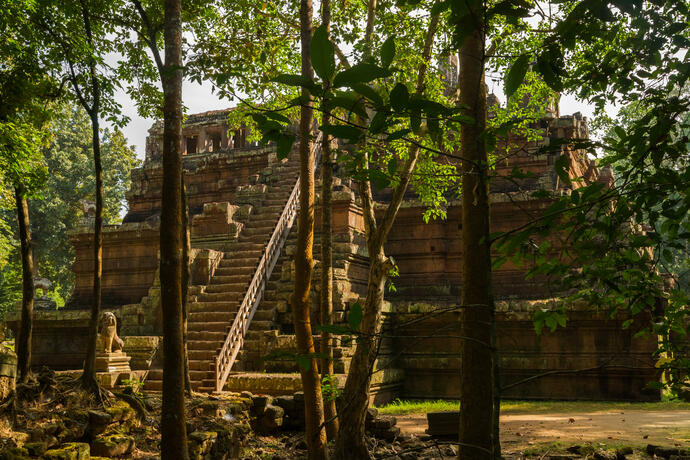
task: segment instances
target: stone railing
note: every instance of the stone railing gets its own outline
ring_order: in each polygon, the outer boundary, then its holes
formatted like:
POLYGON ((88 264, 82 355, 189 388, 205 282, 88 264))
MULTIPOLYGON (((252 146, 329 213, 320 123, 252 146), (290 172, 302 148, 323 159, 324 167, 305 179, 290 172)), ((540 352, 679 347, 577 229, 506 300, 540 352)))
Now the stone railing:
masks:
MULTIPOLYGON (((255 312, 263 297, 267 282, 278 259, 282 248, 294 223, 297 214, 300 194, 299 185, 301 181, 298 177, 270 239, 266 247, 249 286, 236 315, 230 330, 222 347, 216 358, 216 391, 220 392, 224 386, 239 352, 242 348, 245 336, 255 312)), ((319 168, 321 152, 321 132, 314 143, 315 163, 315 170, 319 168)))

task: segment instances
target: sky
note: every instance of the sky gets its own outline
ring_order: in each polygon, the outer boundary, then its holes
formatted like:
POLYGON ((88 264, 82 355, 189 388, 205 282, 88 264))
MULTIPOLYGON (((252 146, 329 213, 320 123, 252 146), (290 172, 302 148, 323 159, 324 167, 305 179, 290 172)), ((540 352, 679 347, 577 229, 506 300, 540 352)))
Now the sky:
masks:
MULTIPOLYGON (((184 82, 183 87, 183 102, 187 109, 187 114, 192 114, 212 110, 227 108, 236 105, 237 101, 230 101, 226 99, 220 99, 214 94, 210 82, 202 85, 192 82, 184 82)), ((119 92, 115 97, 121 105, 125 114, 132 119, 123 130, 129 144, 135 146, 137 157, 143 161, 145 153, 145 144, 147 133, 154 120, 140 117, 137 113, 136 108, 125 92, 119 92)), ((573 95, 563 94, 560 100, 560 115, 569 115, 579 111, 586 117, 591 117, 593 113, 593 106, 577 100, 573 95)), ((490 92, 495 92, 503 104, 506 101, 502 91, 502 83, 489 81, 487 82, 490 92)))

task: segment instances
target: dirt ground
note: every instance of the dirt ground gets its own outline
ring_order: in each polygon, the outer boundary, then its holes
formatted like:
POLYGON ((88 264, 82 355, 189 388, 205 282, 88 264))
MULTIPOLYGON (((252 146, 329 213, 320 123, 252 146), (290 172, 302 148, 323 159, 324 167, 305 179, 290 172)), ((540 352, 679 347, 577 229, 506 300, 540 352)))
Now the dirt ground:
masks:
MULTIPOLYGON (((501 419, 501 443, 505 452, 523 450, 535 445, 556 444, 566 447, 580 443, 602 443, 609 446, 619 446, 643 447, 649 444, 690 448, 690 410, 651 411, 647 410, 611 410, 606 411, 567 413, 519 413, 503 415, 501 419)), ((398 425, 404 433, 422 435, 427 427, 426 413, 397 416, 398 425)))

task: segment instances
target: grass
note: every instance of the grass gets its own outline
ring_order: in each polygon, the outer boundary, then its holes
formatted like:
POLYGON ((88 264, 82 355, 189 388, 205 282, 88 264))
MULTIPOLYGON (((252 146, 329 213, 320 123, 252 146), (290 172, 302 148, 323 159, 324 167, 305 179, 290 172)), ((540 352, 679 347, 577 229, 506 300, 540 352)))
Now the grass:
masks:
MULTIPOLYGON (((536 413, 559 412, 569 413, 584 412, 593 412, 615 410, 641 410, 656 411, 679 410, 690 410, 690 403, 679 401, 645 402, 574 401, 523 401, 510 400, 501 402, 501 413, 536 413)), ((396 415, 417 414, 440 411, 450 411, 459 409, 459 402, 450 400, 396 400, 378 408, 380 413, 388 415, 396 415)))

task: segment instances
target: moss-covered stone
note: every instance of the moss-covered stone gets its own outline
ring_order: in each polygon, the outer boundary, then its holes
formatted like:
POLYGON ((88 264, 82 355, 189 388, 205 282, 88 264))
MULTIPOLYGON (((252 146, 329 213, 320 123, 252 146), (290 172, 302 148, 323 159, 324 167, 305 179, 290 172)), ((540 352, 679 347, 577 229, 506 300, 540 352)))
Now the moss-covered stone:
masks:
POLYGON ((188 448, 190 460, 204 460, 210 457, 211 450, 217 437, 217 432, 204 432, 198 431, 189 434, 188 439, 188 448))
POLYGON ((0 451, 0 460, 30 460, 29 453, 27 449, 18 447, 13 447, 0 451))
POLYGON ((136 414, 134 410, 130 405, 123 401, 119 400, 110 406, 109 406, 104 409, 107 413, 111 415, 113 422, 121 422, 130 420, 136 418, 136 414))
POLYGON ((43 458, 47 460, 90 460, 90 448, 89 444, 85 443, 73 442, 75 443, 67 443, 56 449, 52 449, 45 452, 43 458))
POLYGON ((127 455, 134 449, 135 445, 134 439, 130 436, 119 434, 112 434, 108 435, 101 435, 92 441, 91 446, 91 451, 95 456, 110 457, 121 457, 127 455))
POLYGON ((28 443, 23 446, 28 452, 32 456, 39 456, 43 455, 46 451, 48 447, 46 442, 31 442, 33 443, 28 443))

